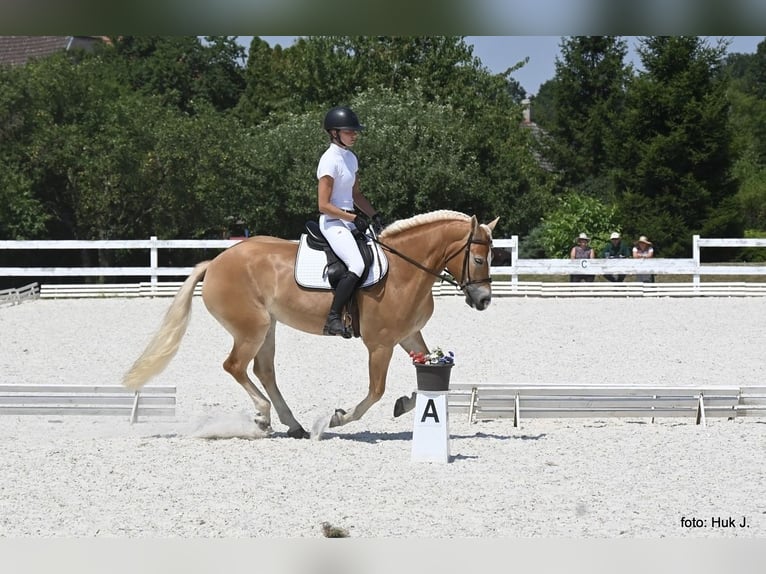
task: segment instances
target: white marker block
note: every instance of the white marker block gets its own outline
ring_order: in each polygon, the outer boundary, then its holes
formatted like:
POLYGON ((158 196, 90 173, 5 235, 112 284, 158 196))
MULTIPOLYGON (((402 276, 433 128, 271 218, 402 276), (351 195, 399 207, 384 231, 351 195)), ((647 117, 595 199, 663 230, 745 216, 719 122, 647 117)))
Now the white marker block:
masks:
POLYGON ((447 401, 447 391, 426 391, 418 390, 416 398, 413 433, 411 461, 416 462, 434 462, 445 463, 449 462, 449 431, 447 401))

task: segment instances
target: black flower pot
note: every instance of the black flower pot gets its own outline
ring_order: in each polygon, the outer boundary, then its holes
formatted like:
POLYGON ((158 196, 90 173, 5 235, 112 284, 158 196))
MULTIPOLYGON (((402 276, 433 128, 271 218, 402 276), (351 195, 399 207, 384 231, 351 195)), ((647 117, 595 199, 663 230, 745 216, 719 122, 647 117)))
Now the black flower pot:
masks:
POLYGON ((421 364, 415 363, 417 382, 417 389, 423 391, 447 391, 449 388, 450 375, 453 364, 446 363, 430 364, 421 364))

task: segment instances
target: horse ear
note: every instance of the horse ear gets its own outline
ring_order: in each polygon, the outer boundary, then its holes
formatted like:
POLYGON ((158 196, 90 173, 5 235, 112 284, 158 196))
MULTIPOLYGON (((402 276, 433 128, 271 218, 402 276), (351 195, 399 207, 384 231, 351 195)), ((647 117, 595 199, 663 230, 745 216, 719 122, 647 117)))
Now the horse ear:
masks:
POLYGON ((499 216, 494 219, 494 220, 487 224, 487 226, 491 229, 489 230, 494 230, 495 227, 499 219, 499 216))
POLYGON ((472 232, 476 230, 479 225, 478 220, 475 215, 472 215, 471 218, 471 228, 472 232))

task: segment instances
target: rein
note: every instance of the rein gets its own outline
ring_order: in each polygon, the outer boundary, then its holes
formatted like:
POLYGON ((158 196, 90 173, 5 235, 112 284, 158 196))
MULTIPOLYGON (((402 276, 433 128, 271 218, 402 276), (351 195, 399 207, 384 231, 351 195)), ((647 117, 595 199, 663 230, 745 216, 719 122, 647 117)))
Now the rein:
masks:
POLYGON ((404 254, 392 247, 379 241, 376 236, 372 237, 373 242, 377 244, 387 251, 401 258, 419 269, 428 273, 464 291, 469 285, 485 283, 491 283, 491 276, 481 280, 470 280, 470 276, 468 264, 471 244, 490 245, 491 241, 479 240, 475 239, 470 235, 465 244, 445 260, 445 264, 461 253, 461 251, 465 251, 462 273, 462 281, 459 283, 442 272, 435 272, 429 269, 419 262, 404 254))

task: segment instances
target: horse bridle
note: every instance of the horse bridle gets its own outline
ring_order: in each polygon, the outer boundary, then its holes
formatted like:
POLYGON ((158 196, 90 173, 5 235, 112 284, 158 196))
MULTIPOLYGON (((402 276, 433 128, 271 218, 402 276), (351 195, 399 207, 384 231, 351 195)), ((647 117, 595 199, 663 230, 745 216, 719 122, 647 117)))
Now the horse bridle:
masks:
POLYGON ((445 265, 455 257, 464 251, 464 258, 460 284, 442 272, 435 272, 413 259, 392 247, 381 242, 375 237, 371 238, 375 243, 379 245, 385 250, 403 259, 414 266, 458 288, 464 292, 467 287, 474 284, 491 283, 492 279, 488 276, 487 278, 478 280, 471 280, 469 264, 471 244, 491 246, 491 240, 474 239, 472 231, 464 244, 455 253, 445 259, 445 265))

